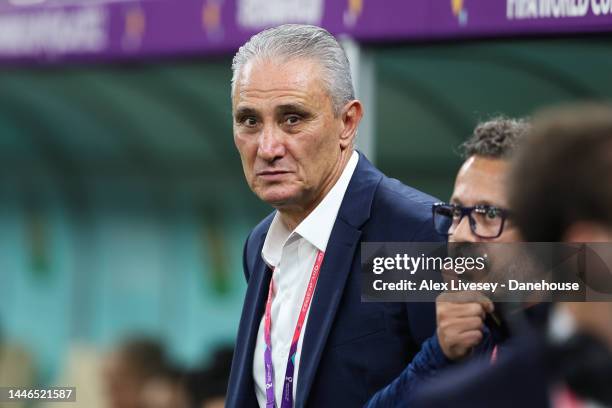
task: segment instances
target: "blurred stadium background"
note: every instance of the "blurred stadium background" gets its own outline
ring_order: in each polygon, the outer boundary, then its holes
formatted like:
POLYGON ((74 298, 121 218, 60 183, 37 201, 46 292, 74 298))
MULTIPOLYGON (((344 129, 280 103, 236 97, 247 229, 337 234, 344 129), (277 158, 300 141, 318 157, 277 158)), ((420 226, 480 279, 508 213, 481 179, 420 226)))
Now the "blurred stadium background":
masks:
POLYGON ((150 0, 114 2, 94 1, 0 1, 0 341, 6 345, 0 381, 46 384, 76 385, 83 371, 92 375, 103 354, 129 337, 144 336, 160 341, 176 365, 190 369, 205 366, 215 348, 233 343, 246 286, 242 273, 242 245, 249 231, 269 210, 247 188, 232 137, 229 87, 231 58, 237 46, 260 28, 284 22, 305 22, 323 25, 344 38, 356 68, 356 87, 366 103, 368 121, 358 144, 385 173, 443 199, 448 198, 459 159, 454 151, 479 120, 499 114, 521 117, 548 103, 612 97, 612 44, 610 15, 595 16, 592 1, 584 16, 555 15, 523 15, 518 1, 486 0, 401 2, 394 0, 383 6, 372 0, 292 0, 293 12, 276 1, 150 0), (67 34, 68 38, 89 25, 108 29, 108 38, 95 46, 53 37, 80 11, 103 13, 67 34), (270 22, 262 12, 251 18, 248 13, 255 5, 271 13, 270 22))

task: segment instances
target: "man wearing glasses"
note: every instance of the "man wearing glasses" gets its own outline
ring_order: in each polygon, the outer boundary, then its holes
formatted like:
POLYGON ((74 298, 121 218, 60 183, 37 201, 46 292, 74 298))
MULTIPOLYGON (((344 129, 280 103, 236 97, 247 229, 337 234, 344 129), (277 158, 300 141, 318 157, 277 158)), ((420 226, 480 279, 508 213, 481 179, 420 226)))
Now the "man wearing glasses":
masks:
MULTIPOLYGON (((604 273, 599 281, 590 281, 596 285, 609 283, 612 260, 610 245, 612 241, 612 122, 612 105, 596 103, 549 108, 534 115, 533 126, 514 159, 508 182, 514 222, 525 242, 559 242, 596 245, 591 253, 600 259, 597 263, 584 259, 585 274, 604 273)), ((514 338, 512 347, 494 365, 478 362, 450 371, 420 388, 411 402, 411 407, 442 407, 465 408, 493 406, 497 408, 516 407, 526 408, 555 407, 612 407, 612 303, 600 297, 582 302, 561 302, 553 304, 546 326, 538 330, 527 330, 514 338)))
MULTIPOLYGON (((434 222, 437 232, 448 237, 449 242, 511 242, 520 241, 519 233, 512 224, 505 190, 511 159, 517 145, 530 128, 527 121, 499 117, 479 124, 472 135, 461 147, 465 160, 457 175, 450 203, 439 203, 433 205, 434 222)), ((443 293, 436 301, 437 333, 424 342, 420 351, 399 377, 375 395, 367 404, 368 408, 404 406, 409 402, 415 386, 422 381, 435 375, 438 371, 470 355, 491 355, 497 343, 503 340, 503 336, 488 328, 485 321, 491 325, 487 316, 494 313, 494 304, 483 296, 482 301, 463 303, 450 302, 443 293)))

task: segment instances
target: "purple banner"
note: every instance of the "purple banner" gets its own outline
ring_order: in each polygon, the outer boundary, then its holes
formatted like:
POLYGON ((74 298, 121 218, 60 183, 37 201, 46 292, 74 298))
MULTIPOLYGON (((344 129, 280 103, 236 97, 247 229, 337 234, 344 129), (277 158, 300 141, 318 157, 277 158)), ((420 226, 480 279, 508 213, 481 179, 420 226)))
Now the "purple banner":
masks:
POLYGON ((266 27, 292 22, 320 25, 337 35, 346 35, 363 42, 445 39, 612 31, 612 0, 330 0, 172 0, 82 1, 68 4, 64 1, 48 0, 42 4, 21 6, 4 4, 0 9, 0 61, 38 61, 45 62, 115 60, 137 58, 232 53, 253 34, 266 27))

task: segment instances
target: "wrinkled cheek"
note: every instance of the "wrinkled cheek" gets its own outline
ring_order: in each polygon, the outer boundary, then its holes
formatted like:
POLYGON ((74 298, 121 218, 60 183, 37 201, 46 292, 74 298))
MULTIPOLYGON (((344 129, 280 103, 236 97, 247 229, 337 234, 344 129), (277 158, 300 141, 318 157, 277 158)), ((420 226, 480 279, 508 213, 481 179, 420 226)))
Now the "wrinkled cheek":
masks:
POLYGON ((237 149, 242 162, 245 167, 249 162, 251 162, 252 165, 254 153, 253 155, 250 150, 246 146, 238 144, 237 145, 238 149, 237 149))
POLYGON ((259 181, 256 176, 255 178, 252 174, 245 174, 247 183, 250 189, 255 193, 259 195, 263 188, 262 189, 261 181, 259 181))
POLYGON ((244 160, 248 160, 256 155, 257 149, 257 143, 253 140, 243 136, 235 135, 234 138, 234 143, 243 161, 244 160))
POLYGON ((249 154, 248 150, 243 149, 239 149, 238 148, 244 175, 249 185, 252 185, 254 177, 255 172, 254 171, 255 162, 255 158, 253 154, 249 154))

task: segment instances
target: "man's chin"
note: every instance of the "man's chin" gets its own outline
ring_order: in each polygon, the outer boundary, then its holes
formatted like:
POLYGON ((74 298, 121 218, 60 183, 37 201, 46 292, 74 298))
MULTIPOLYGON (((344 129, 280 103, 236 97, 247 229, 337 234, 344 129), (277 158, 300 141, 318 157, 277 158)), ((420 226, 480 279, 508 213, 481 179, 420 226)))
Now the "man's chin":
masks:
POLYGON ((292 204, 296 202, 297 195, 289 192, 276 192, 272 191, 270 192, 265 192, 258 195, 260 199, 273 207, 277 209, 281 209, 292 206, 292 204))

